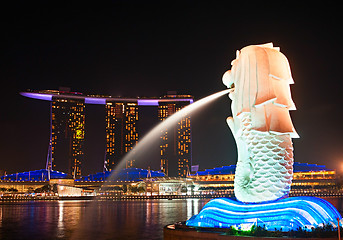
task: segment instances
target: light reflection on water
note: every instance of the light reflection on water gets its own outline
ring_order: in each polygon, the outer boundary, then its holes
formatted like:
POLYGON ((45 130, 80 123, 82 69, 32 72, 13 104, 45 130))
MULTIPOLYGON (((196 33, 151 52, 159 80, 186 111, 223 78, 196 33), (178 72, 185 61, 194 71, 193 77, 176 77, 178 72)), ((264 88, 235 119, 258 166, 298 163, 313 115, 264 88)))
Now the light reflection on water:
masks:
MULTIPOLYGON (((160 200, 142 200, 120 201, 99 201, 91 203, 90 201, 44 201, 12 203, 4 203, 0 204, 0 239, 90 239, 147 239, 152 240, 163 239, 163 227, 168 224, 189 219, 192 216, 198 213, 209 199, 178 199, 170 200, 162 199, 160 200), (84 218, 92 216, 85 223, 84 218), (92 215, 88 214, 91 209, 92 215)), ((326 198, 342 213, 343 198, 326 198)))
POLYGON ((163 239, 163 228, 165 225, 179 221, 184 221, 198 213, 207 201, 202 199, 172 200, 160 199, 162 200, 142 200, 120 201, 107 201, 91 203, 90 201, 59 201, 8 203, 0 204, 0 239, 79 239, 163 239), (86 224, 80 224, 85 216, 89 217, 89 207, 92 211, 92 218, 86 220, 86 224), (76 232, 81 232, 86 234, 73 234, 76 232), (88 228, 79 230, 85 226, 88 228))
POLYGON ((191 218, 193 215, 198 213, 199 203, 199 199, 187 199, 187 219, 191 218))
POLYGON ((81 216, 81 210, 83 206, 86 206, 87 202, 81 202, 69 201, 61 202, 38 201, 34 202, 16 202, 4 203, 0 205, 0 223, 1 221, 0 230, 0 239, 66 239, 71 236, 72 229, 76 227, 81 216))

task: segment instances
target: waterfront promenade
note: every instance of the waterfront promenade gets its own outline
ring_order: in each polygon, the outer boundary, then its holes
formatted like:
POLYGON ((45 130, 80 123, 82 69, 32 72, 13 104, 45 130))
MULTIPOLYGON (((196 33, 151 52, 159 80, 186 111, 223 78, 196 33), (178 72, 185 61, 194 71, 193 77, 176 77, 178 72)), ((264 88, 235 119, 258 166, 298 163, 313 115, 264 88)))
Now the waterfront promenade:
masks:
MULTIPOLYGON (((102 201, 109 200, 114 200, 118 201, 123 200, 136 200, 159 199, 166 199, 170 200, 177 199, 209 199, 225 197, 228 198, 234 198, 234 194, 213 193, 215 194, 205 194, 183 195, 115 195, 107 194, 109 195, 87 196, 69 196, 47 195, 44 196, 40 195, 33 195, 13 194, 9 194, 0 196, 0 202, 8 202, 33 201, 49 201, 72 200, 98 200, 102 201)), ((299 194, 295 193, 291 193, 289 197, 304 196, 310 196, 322 198, 329 199, 329 202, 335 201, 336 202, 331 204, 336 205, 343 205, 343 191, 337 191, 335 192, 330 192, 316 193, 310 192, 299 194)))

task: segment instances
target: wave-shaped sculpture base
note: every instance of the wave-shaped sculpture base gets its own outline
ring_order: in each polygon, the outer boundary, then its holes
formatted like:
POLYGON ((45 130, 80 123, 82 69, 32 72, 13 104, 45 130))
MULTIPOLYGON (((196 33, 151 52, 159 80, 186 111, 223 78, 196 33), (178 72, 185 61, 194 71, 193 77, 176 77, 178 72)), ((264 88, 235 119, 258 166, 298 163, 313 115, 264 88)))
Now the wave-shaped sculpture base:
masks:
POLYGON ((284 231, 294 230, 307 227, 309 229, 327 224, 337 225, 337 218, 342 221, 342 217, 332 204, 323 199, 314 197, 302 197, 292 197, 266 203, 251 204, 247 204, 226 198, 220 198, 212 200, 205 205, 198 215, 195 215, 186 222, 186 226, 205 227, 228 228, 232 226, 239 229, 246 230, 253 225, 258 226, 264 226, 268 230, 274 230, 276 229, 284 231))

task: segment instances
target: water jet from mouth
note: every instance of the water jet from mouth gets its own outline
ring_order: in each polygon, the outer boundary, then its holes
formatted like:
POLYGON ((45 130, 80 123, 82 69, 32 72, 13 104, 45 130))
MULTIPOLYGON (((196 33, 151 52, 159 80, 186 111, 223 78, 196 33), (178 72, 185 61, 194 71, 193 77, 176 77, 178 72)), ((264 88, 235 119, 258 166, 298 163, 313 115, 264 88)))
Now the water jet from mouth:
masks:
MULTIPOLYGON (((145 153, 149 150, 149 146, 152 142, 160 140, 161 132, 163 130, 171 127, 178 123, 181 119, 201 109, 210 103, 222 96, 229 93, 230 89, 226 89, 201 99, 189 105, 178 111, 160 123, 156 126, 141 139, 134 148, 123 157, 112 172, 112 173, 106 180, 107 182, 111 182, 115 180, 117 176, 118 170, 125 168, 126 162, 134 157, 136 161, 141 161, 145 153)), ((72 239, 93 239, 101 236, 97 234, 102 231, 99 229, 95 229, 93 225, 97 223, 90 220, 95 218, 93 215, 97 214, 97 204, 101 204, 101 202, 95 200, 92 207, 91 205, 89 212, 86 212, 85 216, 81 220, 78 227, 73 234, 72 239)), ((106 188, 106 183, 102 186, 106 188)))
POLYGON ((116 170, 121 169, 125 167, 126 161, 131 159, 134 157, 139 161, 140 157, 143 155, 145 151, 149 150, 149 146, 152 142, 160 140, 161 132, 165 129, 170 128, 179 122, 183 117, 187 116, 205 106, 211 102, 224 95, 230 92, 229 88, 225 90, 221 91, 201 99, 185 107, 172 115, 160 123, 156 126, 141 139, 134 148, 123 157, 118 164, 111 175, 107 180, 111 181, 114 180, 116 170))

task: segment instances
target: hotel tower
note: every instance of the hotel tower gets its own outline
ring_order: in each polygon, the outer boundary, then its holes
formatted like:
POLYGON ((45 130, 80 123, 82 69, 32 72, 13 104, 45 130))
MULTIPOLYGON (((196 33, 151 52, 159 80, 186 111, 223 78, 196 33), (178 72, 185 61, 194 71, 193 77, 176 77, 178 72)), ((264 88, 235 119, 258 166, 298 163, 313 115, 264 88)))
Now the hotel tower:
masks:
MULTIPOLYGON (((138 120, 138 106, 137 102, 113 101, 107 101, 106 106, 106 158, 105 165, 106 169, 110 171, 114 169, 124 155, 128 152, 137 144, 138 140, 137 122, 138 120)), ((126 168, 130 168, 135 166, 135 159, 128 159, 126 163, 126 168)))
MULTIPOLYGON (((22 92, 21 95, 31 98, 50 101, 51 106, 50 129, 50 140, 47 161, 47 169, 52 169, 65 171, 75 178, 81 177, 81 168, 84 157, 84 148, 85 126, 86 123, 84 110, 87 104, 96 104, 105 106, 106 112, 105 120, 106 122, 106 145, 104 165, 104 170, 110 171, 114 169, 125 154, 131 150, 137 143, 139 139, 138 128, 139 115, 141 106, 148 106, 155 107, 157 111, 158 120, 163 121, 169 116, 193 102, 193 97, 190 95, 177 95, 173 91, 160 98, 118 98, 109 96, 97 95, 86 95, 76 92, 70 92, 70 89, 62 88, 58 91, 52 90, 22 92)), ((165 129, 161 132, 160 153, 160 170, 168 176, 171 165, 176 165, 176 175, 180 177, 186 177, 191 165, 192 159, 191 132, 191 121, 190 116, 184 116, 175 127, 169 129, 165 129)), ((132 159, 128 159, 126 163, 126 168, 135 167, 134 154, 132 159)))
POLYGON ((69 174, 75 178, 79 178, 81 175, 81 164, 84 158, 84 151, 85 119, 84 110, 85 106, 82 101, 65 98, 52 98, 51 105, 51 124, 50 129, 51 133, 50 138, 50 143, 47 164, 49 168, 62 169, 66 169, 69 174), (55 161, 55 159, 61 159, 61 161, 55 161))
MULTIPOLYGON (((161 137, 160 154, 161 157, 160 162, 160 168, 168 177, 168 163, 172 161, 177 162, 177 175, 180 177, 186 177, 187 173, 190 169, 191 163, 191 150, 191 121, 190 116, 183 116, 183 118, 178 122, 176 127, 169 129, 163 129, 161 133, 161 137)), ((173 114, 189 104, 189 102, 185 101, 166 101, 160 103, 158 107, 158 117, 161 122, 173 114)), ((168 95, 163 97, 166 99, 170 98, 170 99, 178 97, 178 95, 168 95)))

